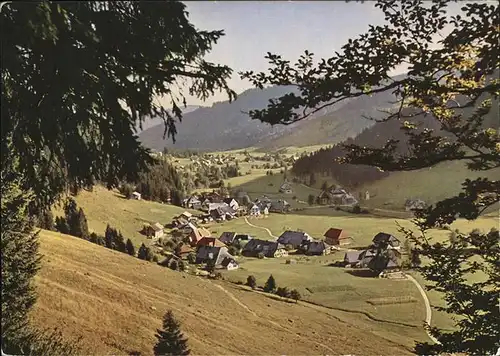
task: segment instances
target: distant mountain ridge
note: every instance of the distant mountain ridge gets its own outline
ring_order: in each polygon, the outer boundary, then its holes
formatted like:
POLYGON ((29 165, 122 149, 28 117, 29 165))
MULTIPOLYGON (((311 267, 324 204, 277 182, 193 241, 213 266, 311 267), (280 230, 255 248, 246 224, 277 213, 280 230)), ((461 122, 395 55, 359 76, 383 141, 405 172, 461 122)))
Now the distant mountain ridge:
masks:
MULTIPOLYGON (((136 125, 137 134, 138 133, 140 133, 152 127, 158 126, 164 124, 163 119, 157 117, 153 118, 148 117, 142 124, 142 130, 139 124, 136 125)), ((202 107, 203 106, 196 105, 198 106, 192 105, 187 105, 185 108, 181 106, 181 111, 185 114, 189 113, 202 107)))
POLYGON ((290 125, 277 125, 273 126, 250 118, 246 113, 253 109, 262 109, 266 107, 271 99, 280 97, 295 90, 292 86, 282 87, 275 86, 262 89, 249 89, 240 94, 236 100, 230 103, 228 101, 215 103, 210 107, 200 107, 193 111, 185 113, 182 122, 177 123, 178 134, 175 145, 170 138, 163 139, 164 127, 162 122, 141 132, 139 138, 146 147, 156 150, 163 150, 163 148, 192 149, 210 151, 235 149, 251 147, 274 148, 293 146, 304 146, 322 144, 335 144, 356 136, 367 128, 372 126, 375 122, 362 117, 365 116, 379 118, 383 115, 379 110, 389 108, 396 97, 391 93, 382 93, 345 100, 340 103, 327 107, 306 119, 290 125))

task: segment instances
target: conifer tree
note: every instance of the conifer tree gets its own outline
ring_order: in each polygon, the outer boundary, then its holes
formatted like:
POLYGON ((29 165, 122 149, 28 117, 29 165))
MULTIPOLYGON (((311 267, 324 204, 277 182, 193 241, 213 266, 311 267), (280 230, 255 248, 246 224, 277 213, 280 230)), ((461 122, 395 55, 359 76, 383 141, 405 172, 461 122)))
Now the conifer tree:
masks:
POLYGON ((105 247, 109 248, 110 249, 115 249, 116 247, 115 241, 116 242, 117 231, 108 224, 105 231, 105 237, 104 235, 105 243, 105 247))
POLYGON ((135 249, 134 245, 130 239, 129 237, 126 242, 126 251, 129 255, 134 256, 135 256, 135 249))
POLYGON ((88 240, 90 235, 88 227, 88 225, 86 217, 82 208, 79 208, 76 220, 75 222, 76 224, 74 228, 74 236, 75 236, 88 240))
POLYGON ((170 310, 164 315, 162 329, 157 329, 156 337, 158 341, 153 350, 155 356, 184 356, 190 354, 190 349, 188 348, 187 341, 180 329, 180 323, 175 318, 171 310, 170 310))
POLYGON ((123 236, 121 232, 117 232, 117 233, 115 236, 115 249, 120 252, 124 253, 128 253, 127 250, 127 246, 123 236))
POLYGON ((66 217, 62 217, 58 216, 55 221, 55 227, 57 231, 63 234, 70 234, 70 228, 65 218, 66 217))
POLYGON ((264 291, 269 293, 273 293, 275 292, 277 287, 276 282, 273 276, 274 275, 270 275, 264 286, 264 291))

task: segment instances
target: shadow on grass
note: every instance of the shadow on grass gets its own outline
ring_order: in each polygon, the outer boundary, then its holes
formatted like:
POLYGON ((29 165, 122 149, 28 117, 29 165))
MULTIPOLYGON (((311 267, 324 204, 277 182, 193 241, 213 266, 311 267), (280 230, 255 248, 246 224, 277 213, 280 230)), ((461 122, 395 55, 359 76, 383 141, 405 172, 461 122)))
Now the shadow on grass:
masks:
POLYGON ((346 271, 345 272, 353 276, 363 278, 373 278, 377 276, 378 275, 374 272, 368 269, 346 269, 346 271))

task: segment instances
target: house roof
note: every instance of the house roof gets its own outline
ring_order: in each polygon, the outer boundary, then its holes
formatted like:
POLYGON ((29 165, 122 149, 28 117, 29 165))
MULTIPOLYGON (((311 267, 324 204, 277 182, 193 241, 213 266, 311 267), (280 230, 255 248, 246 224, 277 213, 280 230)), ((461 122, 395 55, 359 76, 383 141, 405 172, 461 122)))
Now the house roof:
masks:
POLYGON ((187 211, 185 211, 181 214, 179 215, 184 216, 188 218, 191 218, 193 215, 187 211))
POLYGON ((223 232, 220 236, 219 240, 226 244, 228 244, 232 243, 236 235, 236 232, 223 232))
POLYGON ((325 242, 321 241, 314 241, 310 243, 309 243, 307 248, 307 252, 310 253, 321 253, 329 247, 325 242))
POLYGON ((280 236, 277 241, 282 244, 286 245, 290 244, 295 246, 299 246, 303 244, 303 242, 312 240, 311 239, 311 237, 306 233, 305 232, 293 231, 288 230, 288 231, 283 232, 280 236))
POLYGON ((197 243, 198 246, 207 246, 224 247, 226 246, 223 242, 218 239, 214 237, 202 237, 197 243))
POLYGON ((195 240, 196 242, 200 240, 204 237, 210 237, 211 235, 210 231, 202 227, 198 228, 194 227, 193 229, 192 227, 192 233, 194 234, 195 240))
POLYGON ((233 202, 233 201, 237 202, 236 201, 234 198, 227 198, 223 199, 223 202, 227 204, 229 204, 233 202))
POLYGON ((334 239, 339 239, 348 238, 348 237, 344 230, 335 228, 330 228, 325 232, 324 237, 334 239))
POLYGON ((154 223, 152 226, 153 230, 156 231, 162 231, 164 228, 162 224, 161 226, 161 224, 157 222, 158 223, 154 223))
POLYGON ((192 248, 188 245, 186 244, 184 244, 180 247, 179 252, 180 254, 184 254, 193 252, 194 251, 193 248, 192 248))
POLYGON ((226 258, 235 259, 232 255, 228 253, 227 247, 202 246, 198 250, 196 257, 197 262, 205 262, 209 260, 215 261, 215 265, 220 265, 222 261, 226 258))
POLYGON ((373 238, 372 242, 375 244, 386 244, 395 247, 399 246, 400 241, 394 236, 390 234, 382 232, 380 232, 373 238))
POLYGON ((257 254, 262 252, 265 255, 269 257, 273 256, 276 250, 282 246, 277 243, 279 242, 256 239, 252 239, 245 245, 242 252, 245 253, 257 254))
POLYGON ((140 193, 136 191, 135 191, 131 194, 137 196, 141 196, 141 193, 140 193))
POLYGON ((360 259, 360 254, 363 252, 361 251, 349 251, 345 253, 344 260, 348 262, 349 263, 355 263, 359 261, 360 259))

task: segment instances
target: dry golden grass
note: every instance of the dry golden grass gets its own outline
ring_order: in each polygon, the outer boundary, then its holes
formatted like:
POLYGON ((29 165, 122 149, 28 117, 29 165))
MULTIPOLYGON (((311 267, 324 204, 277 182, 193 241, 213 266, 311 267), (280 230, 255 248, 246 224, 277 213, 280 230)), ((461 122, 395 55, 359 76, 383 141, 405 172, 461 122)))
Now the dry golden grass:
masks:
POLYGON ((91 354, 123 354, 138 350, 144 355, 150 355, 155 342, 154 333, 161 324, 161 319, 166 310, 171 309, 181 322, 193 353, 199 355, 246 354, 258 355, 281 354, 366 354, 367 349, 371 354, 409 354, 408 350, 389 338, 345 321, 334 314, 304 305, 291 304, 271 299, 253 292, 244 291, 228 283, 211 281, 169 270, 70 236, 44 231, 40 235, 41 251, 45 256, 42 269, 36 279, 39 293, 39 298, 33 314, 34 323, 48 327, 59 327, 67 339, 81 338, 82 353, 91 354))

